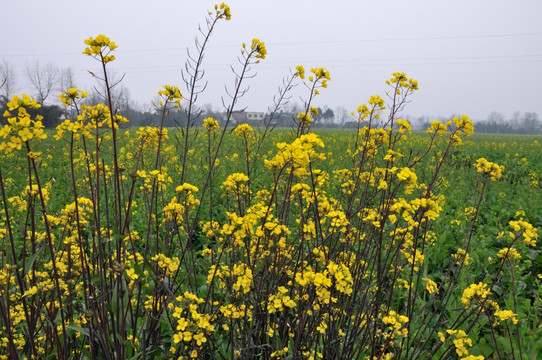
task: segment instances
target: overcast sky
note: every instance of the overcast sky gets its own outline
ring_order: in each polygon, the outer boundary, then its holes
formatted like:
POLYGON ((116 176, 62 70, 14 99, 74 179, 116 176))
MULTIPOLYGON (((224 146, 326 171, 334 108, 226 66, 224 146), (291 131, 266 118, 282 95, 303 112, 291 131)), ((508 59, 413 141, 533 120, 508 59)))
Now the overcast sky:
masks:
MULTIPOLYGON (((211 103, 219 108, 225 86, 232 87, 234 79, 229 66, 236 66, 241 44, 257 37, 266 43, 268 57, 255 67, 256 77, 247 81, 251 91, 238 104, 250 111, 266 111, 283 79, 299 63, 306 68, 325 67, 330 71, 331 80, 316 101, 317 106, 344 107, 351 111, 375 94, 385 95, 385 81, 397 70, 419 81, 420 89, 412 98, 404 113, 412 116, 466 114, 476 119, 485 119, 491 111, 502 112, 508 119, 514 111, 535 111, 542 117, 542 0, 536 0, 413 0, 333 1, 311 0, 231 0, 232 20, 220 22, 212 38, 204 62, 208 89, 200 98, 200 105, 211 103)), ((214 7, 214 2, 204 0, 180 1, 169 0, 59 1, 17 1, 0 0, 0 58, 12 63, 17 71, 17 92, 30 91, 22 71, 26 64, 38 60, 42 63, 52 63, 59 68, 72 67, 79 87, 91 91, 92 82, 86 70, 97 70, 97 62, 81 54, 87 37, 105 34, 120 47, 115 51, 117 59, 110 67, 120 74, 126 73, 123 83, 137 103, 148 104, 163 84, 179 85, 184 90, 180 72, 186 57, 186 47, 192 47, 199 24, 205 25, 206 11, 214 7)), ((294 90, 292 102, 306 96, 306 90, 300 86, 294 90)))

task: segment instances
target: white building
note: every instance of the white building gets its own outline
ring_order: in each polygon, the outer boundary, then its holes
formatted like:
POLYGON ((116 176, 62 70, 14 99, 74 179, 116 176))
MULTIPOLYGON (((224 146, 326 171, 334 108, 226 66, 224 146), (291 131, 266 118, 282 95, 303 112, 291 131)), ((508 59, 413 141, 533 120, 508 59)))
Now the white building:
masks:
POLYGON ((249 121, 263 121, 265 116, 264 112, 247 112, 246 114, 248 122, 249 121))

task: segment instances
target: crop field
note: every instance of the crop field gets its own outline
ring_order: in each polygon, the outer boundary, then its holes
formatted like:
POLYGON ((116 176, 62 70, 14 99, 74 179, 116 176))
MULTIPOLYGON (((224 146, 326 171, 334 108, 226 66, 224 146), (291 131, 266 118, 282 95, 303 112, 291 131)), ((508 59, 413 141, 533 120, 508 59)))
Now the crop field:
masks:
POLYGON ((85 142, 74 132, 46 132, 47 138, 32 146, 32 158, 21 151, 3 153, 1 170, 4 205, 2 229, 2 319, 11 325, 2 329, 3 355, 35 351, 39 358, 50 352, 53 359, 68 349, 72 358, 102 358, 106 352, 128 358, 137 356, 223 358, 246 353, 246 358, 285 358, 297 348, 302 358, 334 358, 347 352, 350 359, 376 354, 420 358, 440 358, 457 351, 497 358, 497 351, 536 360, 540 350, 540 253, 535 230, 542 222, 539 178, 542 172, 539 137, 472 135, 459 146, 447 148, 450 135, 403 132, 391 148, 394 131, 321 130, 298 136, 293 129, 276 129, 265 137, 258 154, 254 151, 265 130, 240 126, 226 134, 209 178, 209 155, 217 147, 218 129, 202 128, 193 140, 182 176, 179 129, 164 129, 160 154, 156 162, 159 128, 119 129, 118 159, 121 200, 115 198, 111 132, 105 129, 98 149, 104 159, 96 165, 95 150, 86 159, 84 147, 94 149, 91 134, 85 142), (479 157, 493 160, 505 168, 491 181, 492 172, 474 166, 479 157), (49 222, 43 220, 44 208, 49 222))
MULTIPOLYGON (((85 92, 68 88, 59 97, 73 115, 53 130, 43 130, 38 103, 26 95, 16 96, 8 103, 0 136, 0 359, 429 359, 539 359, 542 355, 542 259, 537 229, 542 225, 542 140, 539 136, 480 135, 466 114, 443 122, 433 121, 427 131, 414 132, 399 114, 419 84, 404 73, 394 73, 388 81, 388 102, 376 94, 351 114, 360 127, 349 130, 314 129, 318 109, 313 106, 331 78, 327 69, 296 67, 261 128, 233 123, 232 116, 244 78, 240 75, 223 119, 198 118, 195 103, 200 64, 196 56, 187 76, 188 91, 182 94, 177 86, 166 85, 158 92, 162 100, 156 104, 162 119, 156 127, 131 128, 122 114, 113 114, 110 95, 105 104, 85 105, 85 92), (298 113, 296 128, 273 128, 273 117, 294 80, 307 85, 305 111, 298 113), (170 110, 180 107, 187 110, 188 121, 177 128, 161 127, 170 110)), ((116 45, 103 35, 86 40, 84 53, 102 62, 104 82, 116 45)), ((243 48, 240 74, 266 57, 265 44, 256 39, 243 48)), ((222 3, 210 15, 209 35, 216 21, 229 18, 229 8, 222 3)))

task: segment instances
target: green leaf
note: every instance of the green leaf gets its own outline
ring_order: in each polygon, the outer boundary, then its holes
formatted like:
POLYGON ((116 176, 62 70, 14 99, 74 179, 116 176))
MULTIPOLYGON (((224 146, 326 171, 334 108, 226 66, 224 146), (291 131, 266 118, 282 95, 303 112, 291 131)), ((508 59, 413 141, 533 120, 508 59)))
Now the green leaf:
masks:
POLYGON ((90 336, 89 333, 88 329, 83 328, 74 326, 67 326, 66 328, 73 331, 78 332, 88 337, 90 336))
POLYGON ((25 266, 25 274, 27 274, 30 270, 36 260, 36 259, 40 253, 41 249, 38 249, 35 254, 34 254, 26 261, 25 266))

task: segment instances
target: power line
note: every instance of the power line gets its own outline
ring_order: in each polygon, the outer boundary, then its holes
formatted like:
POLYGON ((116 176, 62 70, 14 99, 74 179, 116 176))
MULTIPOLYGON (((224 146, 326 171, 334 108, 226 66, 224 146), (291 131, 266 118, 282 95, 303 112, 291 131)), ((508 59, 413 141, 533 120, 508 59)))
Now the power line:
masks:
MULTIPOLYGON (((295 63, 291 61, 264 62, 258 65, 255 70, 261 69, 276 68, 292 67, 300 63, 305 64, 325 63, 329 67, 347 67, 405 65, 423 65, 486 64, 531 63, 542 62, 542 54, 531 54, 527 55, 478 56, 437 57, 429 57, 407 58, 400 59, 396 58, 384 58, 345 60, 340 59, 326 60, 321 60, 299 61, 295 63), (541 59, 521 59, 524 58, 536 58, 537 56, 541 59), (476 59, 485 60, 483 61, 471 61, 476 59), (467 60, 465 61, 449 61, 451 60, 467 60)), ((178 65, 166 65, 162 66, 147 66, 123 68, 114 68, 114 71, 130 73, 167 72, 179 72, 182 66, 178 65)), ((212 63, 210 64, 205 64, 203 68, 207 71, 229 68, 231 64, 223 63, 212 63)))
MULTIPOLYGON (((352 43, 377 42, 415 41, 436 40, 480 39, 489 38, 521 37, 530 36, 542 36, 542 32, 533 32, 529 33, 520 33, 498 34, 475 35, 453 36, 418 37, 390 38, 368 39, 334 40, 302 41, 280 42, 266 42, 267 46, 284 46, 311 44, 329 44, 352 43)), ((81 52, 60 52, 56 53, 26 54, 4 54, 0 57, 31 57, 54 56, 80 56, 81 52)), ((127 50, 120 48, 116 53, 136 53, 162 51, 173 51, 186 50, 186 47, 169 47, 165 48, 152 48, 127 50)), ((239 48, 240 44, 226 44, 224 45, 213 45, 208 47, 209 49, 216 48, 239 48)))

